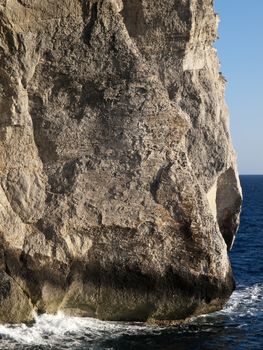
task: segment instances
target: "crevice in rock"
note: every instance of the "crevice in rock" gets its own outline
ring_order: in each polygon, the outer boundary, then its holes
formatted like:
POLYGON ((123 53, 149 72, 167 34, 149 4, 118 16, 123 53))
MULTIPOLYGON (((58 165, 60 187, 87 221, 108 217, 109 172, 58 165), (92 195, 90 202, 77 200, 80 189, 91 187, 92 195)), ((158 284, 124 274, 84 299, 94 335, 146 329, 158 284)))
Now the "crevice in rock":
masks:
POLYGON ((28 293, 18 282, 12 275, 10 270, 6 262, 5 263, 5 272, 14 282, 23 293, 28 299, 32 304, 33 306, 34 304, 29 294, 28 293))
POLYGON ((27 0, 16 0, 19 4, 25 7, 30 8, 30 2, 27 0))
POLYGON ((49 130, 48 125, 49 122, 44 120, 41 115, 43 114, 42 107, 44 110, 43 104, 41 100, 38 96, 33 95, 29 95, 30 113, 33 125, 33 131, 35 144, 39 154, 41 160, 43 164, 48 163, 58 160, 57 148, 54 140, 52 140, 51 133, 49 130))
POLYGON ((126 27, 128 32, 131 37, 137 37, 144 34, 146 30, 146 25, 144 16, 143 12, 143 8, 142 1, 140 0, 123 0, 123 9, 121 12, 126 27))
POLYGON ((229 250, 231 249, 239 223, 239 219, 240 211, 242 203, 242 198, 239 185, 239 180, 233 167, 229 167, 218 179, 217 190, 216 196, 217 218, 220 230, 229 250))
POLYGON ((88 18, 88 22, 85 27, 83 33, 84 44, 90 45, 91 40, 94 27, 98 18, 98 4, 96 3, 91 4, 89 10, 87 3, 84 2, 82 7, 84 20, 86 20, 86 18, 88 18))
POLYGON ((0 49, 2 49, 2 47, 7 46, 8 49, 11 55, 15 55, 16 49, 16 45, 14 33, 12 29, 12 25, 9 20, 4 14, 0 12, 0 16, 1 34, 1 42, 0 49))
POLYGON ((161 181, 162 175, 163 177, 164 172, 166 172, 170 169, 171 165, 172 164, 168 164, 168 165, 161 167, 157 173, 156 176, 153 181, 150 185, 150 192, 154 200, 154 201, 158 203, 157 194, 161 181))

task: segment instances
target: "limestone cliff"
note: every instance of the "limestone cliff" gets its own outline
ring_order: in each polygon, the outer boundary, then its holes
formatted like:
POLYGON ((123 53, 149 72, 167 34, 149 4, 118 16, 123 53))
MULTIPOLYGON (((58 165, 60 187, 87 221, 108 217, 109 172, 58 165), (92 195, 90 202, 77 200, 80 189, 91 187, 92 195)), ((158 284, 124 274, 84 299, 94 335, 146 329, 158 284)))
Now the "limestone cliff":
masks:
POLYGON ((111 320, 180 320, 195 314, 210 312, 221 308, 235 288, 227 252, 237 228, 241 203, 241 193, 236 170, 236 162, 229 135, 228 114, 224 99, 225 80, 219 71, 219 62, 213 44, 217 34, 218 16, 214 13, 212 0, 0 0, 0 268, 0 322, 20 322, 32 319, 33 311, 54 313, 60 310, 68 314, 88 316, 111 320))

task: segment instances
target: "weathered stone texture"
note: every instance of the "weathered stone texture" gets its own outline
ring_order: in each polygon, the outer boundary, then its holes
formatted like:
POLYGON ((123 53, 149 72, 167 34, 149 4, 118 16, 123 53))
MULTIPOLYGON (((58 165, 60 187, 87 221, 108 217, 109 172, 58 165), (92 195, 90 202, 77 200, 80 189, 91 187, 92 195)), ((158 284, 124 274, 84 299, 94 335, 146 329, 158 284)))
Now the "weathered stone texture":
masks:
POLYGON ((33 317, 32 311, 56 313, 59 309, 66 313, 112 320, 139 320, 174 321, 221 308, 235 286, 226 249, 232 244, 239 220, 241 194, 234 155, 229 134, 227 109, 224 100, 225 80, 219 72, 219 63, 213 43, 216 38, 218 18, 210 0, 0 0, 0 7, 0 250, 1 254, 0 295, 0 322, 19 322, 33 317), (22 300, 16 313, 12 312, 15 300, 22 300))

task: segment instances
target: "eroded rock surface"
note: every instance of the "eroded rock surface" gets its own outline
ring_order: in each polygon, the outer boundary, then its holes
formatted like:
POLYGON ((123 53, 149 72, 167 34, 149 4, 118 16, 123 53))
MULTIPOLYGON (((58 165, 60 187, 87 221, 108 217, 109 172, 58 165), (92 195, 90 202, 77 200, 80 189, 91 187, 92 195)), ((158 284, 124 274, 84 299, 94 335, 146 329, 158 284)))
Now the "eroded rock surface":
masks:
POLYGON ((228 115, 224 100, 225 80, 219 72, 219 62, 213 44, 216 37, 218 20, 211 0, 5 0, 0 0, 0 236, 0 322, 20 322, 32 319, 33 311, 54 313, 60 310, 66 313, 110 320, 173 321, 184 319, 195 314, 210 312, 221 308, 235 288, 227 252, 237 228, 241 203, 241 193, 236 170, 236 162, 229 135, 228 115))

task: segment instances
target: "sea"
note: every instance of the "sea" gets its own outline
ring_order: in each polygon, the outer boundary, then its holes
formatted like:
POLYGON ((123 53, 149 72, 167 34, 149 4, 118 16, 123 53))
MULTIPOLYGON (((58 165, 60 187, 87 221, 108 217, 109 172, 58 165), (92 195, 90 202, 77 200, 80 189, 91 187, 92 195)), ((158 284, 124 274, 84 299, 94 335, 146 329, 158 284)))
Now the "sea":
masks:
POLYGON ((76 350, 89 349, 99 350, 104 349, 109 349, 127 350, 131 349, 152 350, 156 349, 169 350, 217 350, 221 349, 228 350, 240 349, 252 350, 263 349, 263 214, 263 176, 241 176, 241 180, 244 197, 244 202, 240 228, 232 251, 230 255, 237 284, 237 288, 223 310, 209 315, 203 315, 192 319, 188 324, 171 327, 163 327, 151 326, 139 323, 104 322, 88 318, 81 318, 67 317, 62 314, 58 314, 54 316, 47 315, 37 316, 34 324, 29 326, 24 324, 12 326, 6 325, 0 325, 0 349, 32 350, 49 349, 61 350, 68 349, 76 350))

